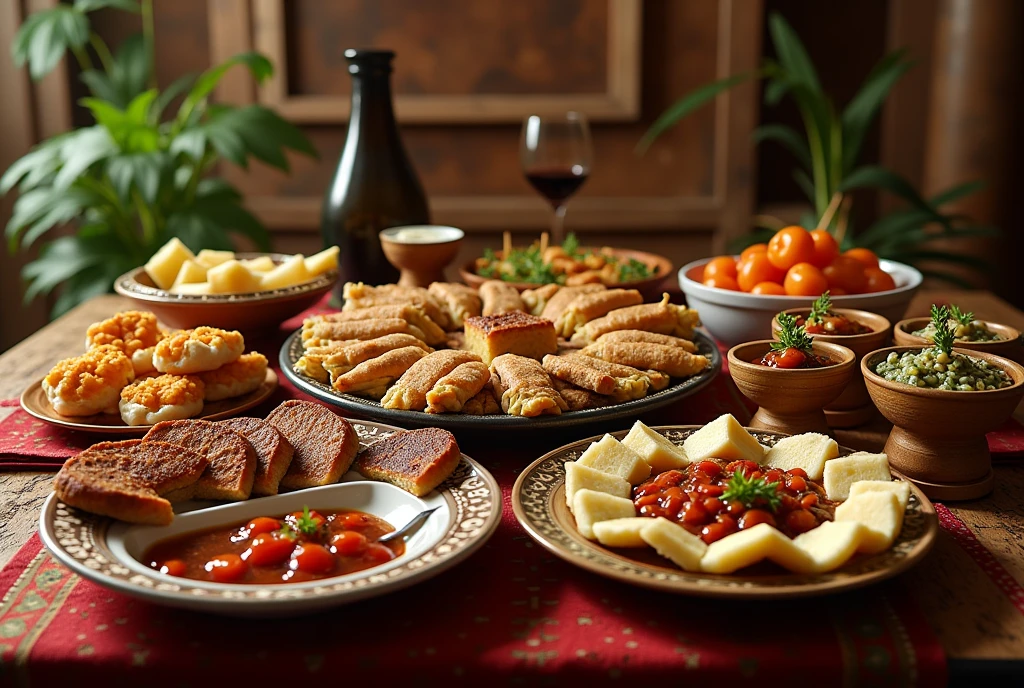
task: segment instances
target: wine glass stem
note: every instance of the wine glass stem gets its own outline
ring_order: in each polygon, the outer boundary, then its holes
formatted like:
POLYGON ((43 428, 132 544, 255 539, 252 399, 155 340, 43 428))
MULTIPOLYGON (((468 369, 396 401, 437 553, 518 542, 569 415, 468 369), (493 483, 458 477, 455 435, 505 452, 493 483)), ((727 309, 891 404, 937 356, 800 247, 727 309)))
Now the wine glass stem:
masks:
POLYGON ((564 241, 563 229, 566 210, 566 204, 559 204, 555 209, 552 222, 551 241, 552 245, 561 245, 564 241))

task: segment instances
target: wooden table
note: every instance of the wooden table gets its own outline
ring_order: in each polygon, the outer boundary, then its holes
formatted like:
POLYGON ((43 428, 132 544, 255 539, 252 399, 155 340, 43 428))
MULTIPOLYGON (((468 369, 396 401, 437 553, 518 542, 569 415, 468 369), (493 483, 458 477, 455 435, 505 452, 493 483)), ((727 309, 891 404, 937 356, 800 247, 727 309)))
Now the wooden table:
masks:
MULTIPOLYGON (((964 679, 982 672, 1024 672, 1024 617, 966 552, 943 530, 928 560, 903 576, 948 653, 952 679, 964 679)), ((128 306, 123 298, 111 295, 94 298, 53 322, 0 357, 0 399, 18 397, 28 384, 40 378, 59 359, 78 349, 88 325, 128 306)), ((1024 461, 995 466, 996 482, 994 493, 983 499, 949 505, 1017 581, 1024 583, 1024 461)), ((36 528, 39 509, 51 489, 53 473, 21 472, 0 475, 0 566, 7 562, 36 528)), ((920 293, 912 303, 907 316, 926 315, 932 300, 949 300, 986 318, 1024 330, 1024 314, 989 292, 933 291, 920 293)), ((865 427, 835 433, 840 443, 854 448, 879 451, 890 429, 881 418, 865 427)), ((1024 423, 1024 403, 1014 416, 1024 423)), ((10 409, 0 409, 0 414, 10 413, 10 409)))

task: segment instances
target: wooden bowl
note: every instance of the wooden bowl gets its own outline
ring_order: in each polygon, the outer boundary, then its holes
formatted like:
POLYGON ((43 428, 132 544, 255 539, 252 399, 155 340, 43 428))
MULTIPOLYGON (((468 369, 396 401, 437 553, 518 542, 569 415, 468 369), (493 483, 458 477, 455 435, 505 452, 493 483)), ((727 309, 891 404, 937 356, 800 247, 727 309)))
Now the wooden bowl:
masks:
POLYGON ((994 484, 990 455, 985 434, 997 428, 1009 418, 1024 395, 1024 367, 1006 358, 956 347, 954 352, 985 360, 1005 371, 1013 381, 1013 385, 1002 389, 970 392, 920 388, 887 380, 873 372, 875 366, 891 352, 919 351, 922 347, 918 345, 883 348, 864 356, 860 364, 867 389, 877 408, 894 426, 884 447, 892 466, 904 474, 932 499, 961 500, 978 498, 990 492, 994 484))
POLYGON ((822 408, 840 396, 856 371, 854 352, 844 346, 815 340, 812 345, 813 352, 839 362, 835 365, 809 369, 779 369, 752 363, 770 350, 773 340, 761 340, 738 345, 729 350, 728 357, 730 375, 742 393, 760 406, 749 425, 755 428, 792 434, 808 432, 831 434, 822 408))
POLYGON ((444 268, 454 260, 462 244, 464 232, 458 228, 443 226, 424 225, 395 227, 380 231, 379 236, 383 251, 388 261, 400 271, 399 286, 428 287, 432 282, 445 281, 444 268), (418 240, 412 241, 402 241, 402 233, 411 231, 419 233, 418 240))
MULTIPOLYGON (((668 258, 655 254, 629 249, 612 249, 611 254, 618 258, 628 260, 632 258, 644 263, 655 273, 647 279, 620 283, 608 286, 611 288, 636 289, 644 296, 645 300, 655 299, 661 297, 663 281, 672 274, 674 267, 672 262, 668 258)), ((475 260, 466 263, 460 270, 460 275, 465 283, 472 287, 477 288, 489 279, 476 274, 475 260)), ((543 285, 535 283, 517 282, 508 282, 520 291, 536 288, 543 285)), ((580 251, 600 251, 597 247, 580 247, 580 251)), ((500 259, 503 255, 503 251, 496 251, 495 255, 500 259)))
MULTIPOLYGON (((1021 333, 1014 328, 1001 324, 984 321, 989 329, 1003 337, 1001 340, 982 342, 955 341, 956 347, 1003 357, 1019 363, 1024 361, 1024 346, 1021 339, 1021 333)), ((931 340, 911 334, 915 331, 922 329, 930 323, 931 317, 920 317, 902 320, 898 322, 894 330, 894 341, 897 346, 911 346, 919 348, 924 348, 932 345, 931 340)))
MULTIPOLYGON (((124 274, 115 281, 114 288, 117 293, 130 299, 136 309, 152 311, 162 323, 173 328, 187 329, 205 325, 225 329, 239 330, 245 333, 256 333, 276 328, 283 322, 314 305, 338 280, 337 270, 323 274, 308 282, 290 287, 262 292, 235 294, 190 295, 176 294, 157 288, 142 266, 124 274)), ((236 253, 238 259, 248 259, 268 255, 278 264, 291 256, 274 253, 236 253)))
MULTIPOLYGON (((891 325, 888 319, 880 315, 861 310, 836 308, 832 310, 835 314, 844 316, 871 328, 871 332, 858 335, 839 335, 809 334, 816 341, 838 344, 852 350, 856 357, 855 368, 864 355, 889 344, 891 340, 891 325)), ((846 387, 838 398, 826 406, 824 410, 829 427, 836 428, 852 427, 863 424, 872 418, 876 411, 865 386, 862 376, 855 372, 846 387)), ((810 308, 795 308, 783 311, 789 315, 808 317, 810 308)), ((780 328, 777 317, 772 320, 772 335, 777 341, 780 328)))

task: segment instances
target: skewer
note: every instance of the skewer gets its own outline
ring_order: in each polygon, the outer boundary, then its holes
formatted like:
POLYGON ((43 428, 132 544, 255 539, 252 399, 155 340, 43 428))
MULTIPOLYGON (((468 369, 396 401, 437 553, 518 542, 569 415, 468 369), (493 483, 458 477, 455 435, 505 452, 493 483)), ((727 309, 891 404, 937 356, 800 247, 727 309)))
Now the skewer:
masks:
POLYGON ((540 240, 540 252, 541 256, 544 256, 547 250, 549 243, 549 232, 542 232, 540 240))
POLYGON ((511 234, 509 231, 503 232, 503 259, 508 260, 511 254, 512 248, 511 234))

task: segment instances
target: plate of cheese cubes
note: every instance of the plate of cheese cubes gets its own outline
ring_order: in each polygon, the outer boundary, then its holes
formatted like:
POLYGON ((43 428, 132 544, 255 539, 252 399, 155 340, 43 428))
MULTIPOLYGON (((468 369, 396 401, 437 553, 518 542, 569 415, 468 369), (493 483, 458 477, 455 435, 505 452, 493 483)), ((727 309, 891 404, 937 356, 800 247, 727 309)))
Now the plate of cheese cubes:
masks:
POLYGON ((668 426, 651 428, 638 421, 628 430, 570 443, 540 458, 521 473, 511 493, 515 516, 531 536, 557 556, 596 573, 641 586, 700 596, 759 598, 819 595, 862 586, 896 575, 920 561, 934 544, 939 526, 933 505, 915 486, 889 467, 886 455, 844 450, 829 436, 813 433, 790 436, 745 428, 729 413, 703 426, 668 426))

